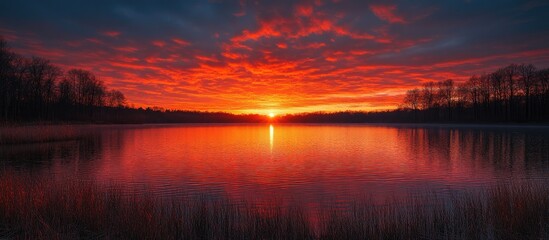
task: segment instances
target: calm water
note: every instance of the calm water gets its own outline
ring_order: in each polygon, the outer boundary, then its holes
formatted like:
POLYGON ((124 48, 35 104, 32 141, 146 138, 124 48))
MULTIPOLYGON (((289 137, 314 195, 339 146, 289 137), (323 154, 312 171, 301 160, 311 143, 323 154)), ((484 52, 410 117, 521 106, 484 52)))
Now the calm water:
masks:
POLYGON ((346 203, 361 196, 369 196, 379 199, 428 191, 444 194, 454 194, 464 190, 477 189, 514 179, 532 179, 549 182, 549 129, 545 127, 490 127, 387 125, 307 125, 259 124, 255 125, 156 125, 134 126, 92 126, 81 140, 64 141, 42 144, 0 145, 0 169, 14 169, 18 171, 52 175, 61 180, 75 178, 113 182, 133 191, 156 194, 165 197, 190 195, 225 196, 232 198, 307 204, 312 207, 346 203))

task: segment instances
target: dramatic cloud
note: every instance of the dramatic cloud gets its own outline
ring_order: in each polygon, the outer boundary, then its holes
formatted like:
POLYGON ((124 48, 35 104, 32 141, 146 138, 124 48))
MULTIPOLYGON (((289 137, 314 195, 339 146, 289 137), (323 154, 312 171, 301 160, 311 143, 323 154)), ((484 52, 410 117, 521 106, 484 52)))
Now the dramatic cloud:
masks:
POLYGON ((62 1, 20 0, 0 2, 0 34, 17 51, 26 55, 42 56, 65 68, 83 68, 93 71, 111 87, 123 91, 135 106, 162 106, 167 108, 240 112, 284 112, 392 109, 399 104, 405 91, 427 81, 437 81, 450 78, 463 82, 469 75, 482 73, 510 63, 531 63, 541 67, 549 67, 549 5, 544 1, 390 1, 279 1, 267 2, 245 1, 133 1, 126 0, 62 1))

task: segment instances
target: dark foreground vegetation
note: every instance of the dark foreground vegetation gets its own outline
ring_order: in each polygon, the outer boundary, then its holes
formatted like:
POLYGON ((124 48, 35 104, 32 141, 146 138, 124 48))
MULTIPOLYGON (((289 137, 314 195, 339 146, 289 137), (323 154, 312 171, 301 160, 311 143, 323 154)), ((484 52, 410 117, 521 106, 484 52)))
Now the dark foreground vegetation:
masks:
POLYGON ((226 199, 214 200, 205 197, 167 200, 148 196, 130 194, 115 186, 101 186, 93 182, 73 181, 69 184, 56 181, 52 177, 40 178, 7 171, 0 178, 0 238, 55 239, 101 238, 164 239, 426 239, 548 239, 549 233, 549 190, 546 186, 532 183, 515 183, 497 186, 487 190, 462 194, 447 198, 429 194, 419 197, 410 196, 399 200, 388 200, 383 204, 373 204, 370 200, 357 201, 349 211, 325 210, 311 216, 300 207, 268 206, 237 202, 226 199))

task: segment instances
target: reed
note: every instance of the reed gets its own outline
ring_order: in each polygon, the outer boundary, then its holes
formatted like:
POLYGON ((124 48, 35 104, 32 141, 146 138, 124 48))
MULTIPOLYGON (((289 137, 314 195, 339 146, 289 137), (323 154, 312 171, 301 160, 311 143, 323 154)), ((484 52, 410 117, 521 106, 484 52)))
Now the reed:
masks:
POLYGON ((13 172, 4 172, 0 178, 0 238, 49 239, 128 239, 343 239, 549 239, 549 191, 546 186, 531 182, 521 182, 498 186, 485 190, 461 194, 450 198, 429 194, 407 197, 403 199, 387 200, 383 205, 375 204, 367 198, 356 201, 349 211, 333 210, 323 210, 311 217, 303 208, 278 205, 269 206, 238 202, 227 199, 213 199, 205 197, 174 199, 167 199, 125 192, 122 187, 75 180, 61 182, 49 177, 39 177, 13 172))

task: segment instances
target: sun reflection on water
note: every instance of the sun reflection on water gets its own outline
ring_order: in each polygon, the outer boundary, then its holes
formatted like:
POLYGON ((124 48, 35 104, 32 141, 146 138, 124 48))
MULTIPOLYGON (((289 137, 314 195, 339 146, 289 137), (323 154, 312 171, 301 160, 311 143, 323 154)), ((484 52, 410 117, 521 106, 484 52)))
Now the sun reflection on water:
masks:
POLYGON ((270 124, 269 129, 269 135, 270 145, 270 149, 271 155, 273 151, 273 147, 274 133, 274 128, 272 124, 270 124))

